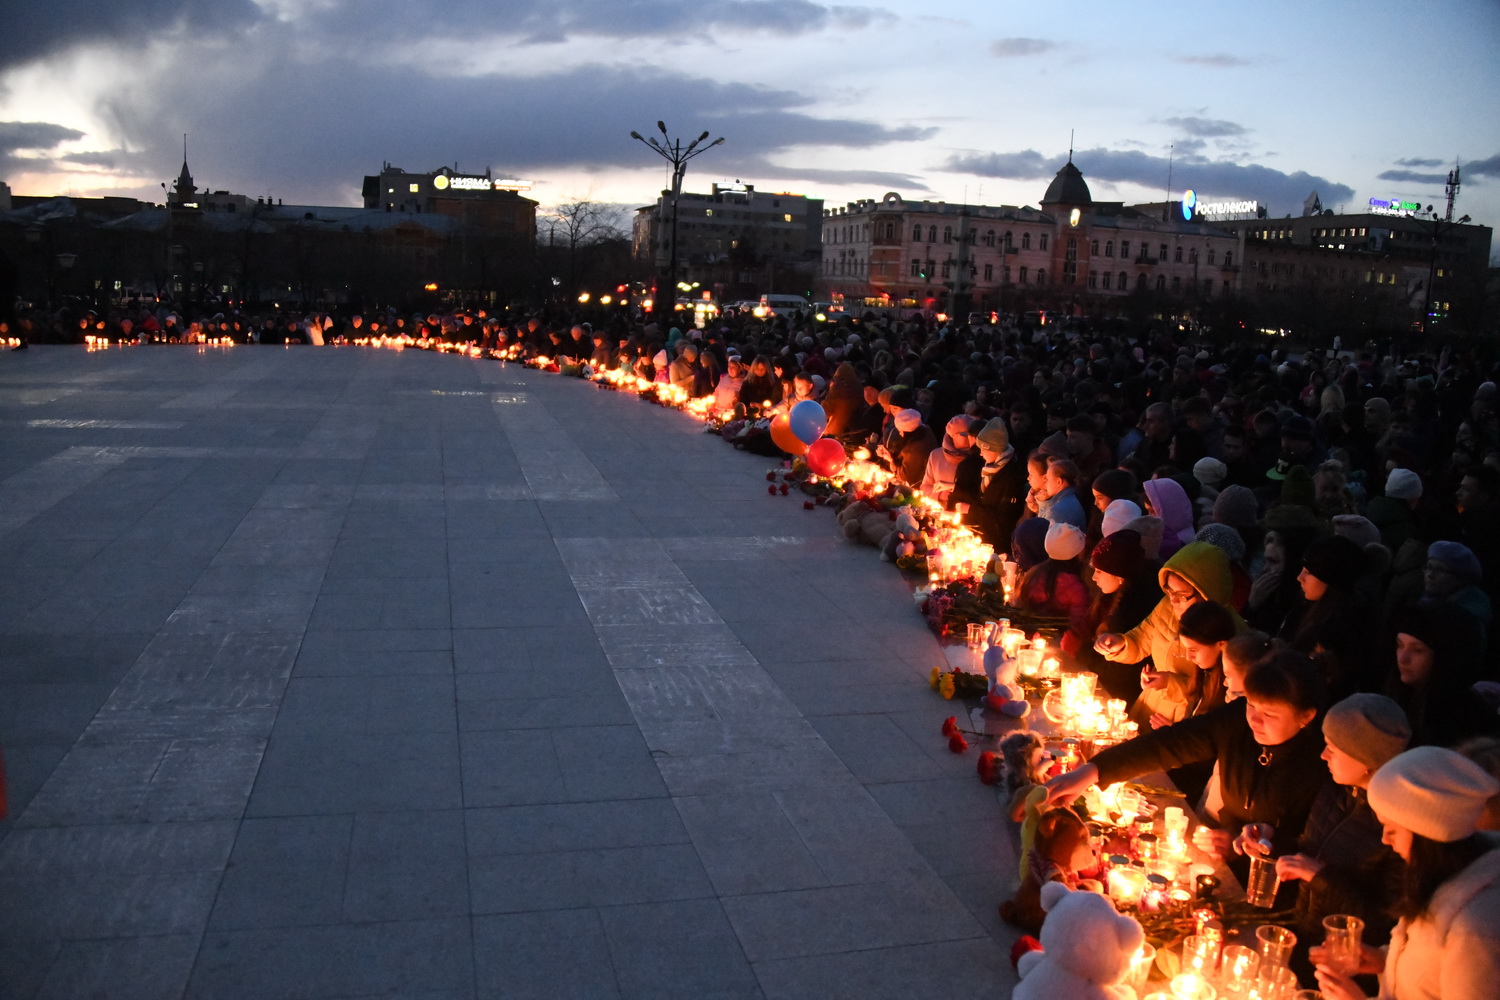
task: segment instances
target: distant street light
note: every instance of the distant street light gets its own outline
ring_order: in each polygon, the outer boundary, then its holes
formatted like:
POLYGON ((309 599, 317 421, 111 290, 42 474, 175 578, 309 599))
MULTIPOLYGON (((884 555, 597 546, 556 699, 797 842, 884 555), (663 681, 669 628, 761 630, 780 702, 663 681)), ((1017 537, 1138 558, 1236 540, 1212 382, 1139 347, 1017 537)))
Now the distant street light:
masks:
POLYGON ((646 145, 672 165, 671 205, 672 209, 669 267, 665 288, 675 294, 678 283, 678 203, 687 162, 694 157, 724 142, 724 138, 720 137, 705 145, 700 146, 709 136, 709 131, 705 131, 684 148, 680 139, 672 140, 668 135, 664 122, 659 120, 656 125, 662 136, 660 140, 654 136, 647 138, 634 131, 629 134, 634 139, 646 145))

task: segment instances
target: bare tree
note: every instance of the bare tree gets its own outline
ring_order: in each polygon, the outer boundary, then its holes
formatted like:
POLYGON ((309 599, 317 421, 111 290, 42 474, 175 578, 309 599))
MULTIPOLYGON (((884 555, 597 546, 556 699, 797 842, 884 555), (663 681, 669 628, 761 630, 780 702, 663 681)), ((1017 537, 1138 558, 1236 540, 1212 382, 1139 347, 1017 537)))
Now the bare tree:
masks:
POLYGON ((537 214, 537 245, 544 250, 543 271, 549 277, 558 279, 561 291, 569 297, 576 295, 586 280, 596 277, 593 273, 603 261, 612 256, 606 251, 629 241, 628 228, 629 207, 623 204, 597 202, 585 196, 553 206, 537 214))

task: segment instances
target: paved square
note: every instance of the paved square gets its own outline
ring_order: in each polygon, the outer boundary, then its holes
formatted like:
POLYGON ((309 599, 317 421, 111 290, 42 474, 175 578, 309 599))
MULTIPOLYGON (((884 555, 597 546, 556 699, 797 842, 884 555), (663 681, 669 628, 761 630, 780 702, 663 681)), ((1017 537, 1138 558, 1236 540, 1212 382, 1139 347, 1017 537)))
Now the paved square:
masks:
POLYGON ((0 826, 0 997, 304 998, 901 998, 1009 995, 1011 933, 993 915, 1016 875, 995 797, 937 735, 948 708, 923 683, 940 653, 891 567, 837 538, 830 513, 763 493, 766 460, 736 452, 685 416, 571 379, 451 356, 356 349, 147 347, 99 352, 47 347, 0 355, 0 715, 12 813, 0 826))

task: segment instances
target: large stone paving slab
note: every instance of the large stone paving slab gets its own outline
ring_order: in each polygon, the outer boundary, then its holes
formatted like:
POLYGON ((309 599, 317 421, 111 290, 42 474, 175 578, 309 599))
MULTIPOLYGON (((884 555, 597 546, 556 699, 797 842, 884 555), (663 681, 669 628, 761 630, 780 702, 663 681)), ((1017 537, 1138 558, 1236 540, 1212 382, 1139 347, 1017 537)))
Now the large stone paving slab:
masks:
POLYGON ((946 709, 921 683, 941 654, 891 567, 836 538, 828 512, 763 493, 767 460, 735 452, 682 416, 575 380, 455 357, 349 349, 136 349, 107 352, 38 348, 0 356, 0 737, 6 756, 12 815, 0 825, 0 997, 742 998, 1004 996, 1012 981, 995 905, 1013 889, 1016 867, 994 798, 936 736, 946 709))

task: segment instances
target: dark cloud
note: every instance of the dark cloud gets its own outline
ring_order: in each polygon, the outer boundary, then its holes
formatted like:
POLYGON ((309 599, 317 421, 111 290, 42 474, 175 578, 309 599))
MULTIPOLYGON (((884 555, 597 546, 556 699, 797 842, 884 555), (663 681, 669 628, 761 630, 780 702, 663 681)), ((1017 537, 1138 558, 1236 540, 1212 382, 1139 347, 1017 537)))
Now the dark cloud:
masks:
POLYGON ((1025 37, 1013 37, 995 40, 989 45, 990 53, 997 58, 1016 58, 1042 54, 1057 48, 1059 44, 1049 40, 1025 37))
POLYGON ((515 38, 534 44, 559 44, 576 37, 678 39, 748 31, 791 36, 837 27, 845 29, 866 26, 891 15, 879 8, 859 6, 827 6, 806 0, 636 0, 627 4, 614 0, 456 0, 437 6, 413 4, 406 0, 347 0, 318 9, 308 16, 311 24, 333 35, 354 34, 362 39, 442 36, 457 37, 484 35, 515 38))
POLYGON ((1470 161, 1462 166, 1462 173, 1465 178, 1477 177, 1500 177, 1500 153, 1481 160, 1470 161))
POLYGON ((0 153, 11 153, 24 150, 41 151, 52 149, 64 142, 82 139, 86 133, 78 130, 47 122, 13 122, 0 122, 0 153))
POLYGON ((1206 54, 1175 57, 1174 61, 1181 64, 1203 66, 1213 68, 1234 68, 1247 67, 1253 65, 1253 61, 1239 56, 1227 54, 1206 54))
POLYGON ((80 44, 106 42, 127 46, 138 45, 178 29, 187 29, 200 38, 242 31, 264 18, 261 9, 251 0, 20 0, 6 5, 5 30, 0 33, 0 70, 62 52, 80 44))
POLYGON ((109 151, 98 151, 76 152, 64 154, 57 159, 62 161, 81 165, 113 169, 121 164, 122 158, 119 151, 111 150, 109 151))
POLYGON ((926 192, 931 191, 925 181, 915 176, 902 173, 871 170, 801 168, 762 161, 747 160, 735 169, 741 172, 765 180, 794 180, 818 184, 857 185, 888 190, 926 192))
MULTIPOLYGON (((1326 205, 1350 201, 1354 193, 1350 186, 1302 171, 1287 173, 1257 164, 1246 164, 1197 156, 1177 158, 1172 167, 1174 186, 1190 187, 1217 197, 1255 199, 1269 205, 1274 213, 1300 204, 1310 191, 1317 190, 1326 205)), ((1075 152, 1072 159, 1089 182, 1126 183, 1159 190, 1167 181, 1168 159, 1138 150, 1095 149, 1075 152)), ((1063 156, 1045 157, 1032 149, 1019 152, 953 155, 940 169, 1014 180, 1049 180, 1066 160, 1063 156)))
POLYGON ((1447 174, 1435 173, 1427 173, 1403 169, 1383 171, 1377 175, 1377 179, 1395 182, 1423 184, 1445 183, 1447 174))
POLYGON ((1192 136, 1200 138, 1221 138, 1245 136, 1250 130, 1235 122, 1197 117, 1174 117, 1165 119, 1164 123, 1192 136))
POLYGON ((1436 159, 1420 158, 1403 158, 1395 161, 1397 166, 1409 168, 1432 168, 1439 167, 1444 165, 1444 161, 1436 159))
MULTIPOLYGON (((690 175, 743 176, 750 180, 778 154, 803 146, 865 149, 928 138, 933 129, 848 118, 818 117, 801 110, 812 102, 807 95, 657 70, 584 65, 540 77, 439 77, 353 61, 323 60, 313 74, 284 53, 279 60, 242 76, 228 75, 217 86, 182 90, 169 72, 115 93, 100 112, 122 129, 116 141, 125 148, 159 150, 147 176, 164 179, 177 173, 177 135, 188 130, 194 135, 190 163, 196 177, 210 177, 214 186, 249 194, 270 193, 299 202, 346 203, 357 198, 361 179, 388 161, 415 172, 457 162, 463 170, 493 169, 533 180, 561 170, 665 169, 665 162, 628 137, 631 129, 651 133, 658 118, 676 135, 691 137, 706 129, 727 141, 691 163, 690 175), (272 109, 266 114, 242 115, 243 108, 272 109)), ((810 177, 789 167, 776 167, 782 177, 810 177)))

